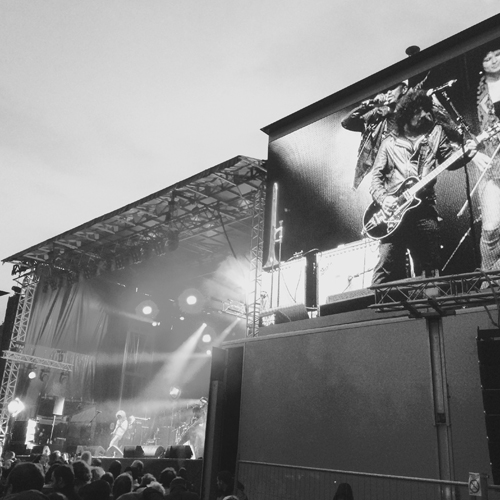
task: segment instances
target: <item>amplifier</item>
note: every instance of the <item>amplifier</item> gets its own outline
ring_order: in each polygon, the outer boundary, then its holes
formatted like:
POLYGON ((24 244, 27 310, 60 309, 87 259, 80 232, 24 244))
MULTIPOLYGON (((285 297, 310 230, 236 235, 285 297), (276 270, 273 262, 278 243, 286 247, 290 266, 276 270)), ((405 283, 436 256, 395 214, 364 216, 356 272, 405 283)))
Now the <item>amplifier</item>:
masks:
POLYGON ((296 259, 282 263, 271 270, 262 272, 261 279, 261 312, 270 311, 279 308, 293 306, 299 304, 306 304, 307 261, 306 257, 301 257, 296 259))
POLYGON ((334 296, 343 294, 370 287, 374 268, 379 259, 379 242, 368 238, 341 246, 331 250, 316 254, 317 300, 318 305, 334 302, 334 296))

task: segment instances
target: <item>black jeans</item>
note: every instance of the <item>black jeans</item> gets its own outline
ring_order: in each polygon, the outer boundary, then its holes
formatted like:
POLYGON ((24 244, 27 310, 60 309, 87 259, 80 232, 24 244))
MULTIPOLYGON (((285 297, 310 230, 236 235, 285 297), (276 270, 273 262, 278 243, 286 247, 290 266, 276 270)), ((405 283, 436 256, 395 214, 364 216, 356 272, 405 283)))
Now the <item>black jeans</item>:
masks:
POLYGON ((426 275, 432 275, 434 270, 440 268, 439 247, 439 234, 437 213, 434 205, 423 204, 407 212, 401 224, 393 234, 381 240, 379 251, 380 255, 379 260, 374 270, 372 284, 379 284, 408 278, 406 253, 409 249, 413 262, 415 275, 418 276, 425 272, 426 275))

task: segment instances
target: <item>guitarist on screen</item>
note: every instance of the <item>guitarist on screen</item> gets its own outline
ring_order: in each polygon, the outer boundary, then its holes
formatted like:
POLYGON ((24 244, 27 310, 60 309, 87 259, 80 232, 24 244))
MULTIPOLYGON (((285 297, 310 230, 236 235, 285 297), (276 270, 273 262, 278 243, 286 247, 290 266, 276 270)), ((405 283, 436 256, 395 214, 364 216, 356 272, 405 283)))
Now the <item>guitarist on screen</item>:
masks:
MULTIPOLYGON (((390 134, 382 143, 374 163, 370 193, 378 209, 387 217, 396 212, 401 201, 399 189, 404 189, 405 180, 411 177, 421 179, 452 155, 460 146, 452 141, 442 125, 436 124, 433 109, 432 97, 422 90, 411 90, 399 101, 395 111, 396 131, 390 134)), ((438 218, 433 180, 416 195, 422 201, 419 205, 407 211, 396 230, 381 239, 379 261, 374 270, 372 284, 379 284, 407 278, 406 253, 408 249, 413 261, 415 275, 434 276, 439 266, 438 218)), ((456 169, 466 164, 476 152, 476 143, 472 140, 466 142, 464 158, 451 165, 451 169, 456 169)))

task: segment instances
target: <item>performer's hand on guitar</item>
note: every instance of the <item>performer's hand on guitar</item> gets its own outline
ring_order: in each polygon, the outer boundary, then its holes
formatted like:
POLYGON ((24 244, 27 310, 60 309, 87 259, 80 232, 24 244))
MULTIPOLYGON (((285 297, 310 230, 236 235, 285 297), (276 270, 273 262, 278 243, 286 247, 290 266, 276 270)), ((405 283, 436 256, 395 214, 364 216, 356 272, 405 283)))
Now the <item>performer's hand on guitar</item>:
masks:
POLYGON ((479 169, 482 172, 486 171, 491 165, 491 158, 487 155, 483 153, 479 152, 473 157, 473 162, 479 169))
POLYGON ((389 195, 390 196, 386 196, 384 200, 383 199, 382 207, 381 207, 383 211, 387 216, 391 216, 394 211, 397 207, 398 206, 396 197, 389 195))
POLYGON ((470 160, 471 159, 476 155, 477 151, 477 142, 471 139, 468 139, 465 144, 465 148, 467 151, 467 156, 470 160))

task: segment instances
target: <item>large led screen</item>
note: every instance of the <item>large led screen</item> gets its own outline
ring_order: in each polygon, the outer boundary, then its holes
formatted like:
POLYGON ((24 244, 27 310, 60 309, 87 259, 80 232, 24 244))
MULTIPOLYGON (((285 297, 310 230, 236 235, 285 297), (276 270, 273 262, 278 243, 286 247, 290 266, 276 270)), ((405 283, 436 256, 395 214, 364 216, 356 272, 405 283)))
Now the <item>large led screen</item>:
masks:
MULTIPOLYGON (((277 220, 283 223, 282 259, 287 260, 297 254, 317 250, 322 252, 363 239, 363 217, 367 208, 373 201, 369 192, 371 177, 370 171, 355 188, 354 185, 355 170, 362 133, 345 128, 342 123, 362 101, 358 101, 346 108, 332 113, 304 126, 298 126, 292 131, 271 141, 269 147, 269 194, 274 183, 278 184, 278 207, 277 220)), ((474 189, 482 171, 471 161, 467 167, 451 171, 446 170, 438 176, 436 185, 437 205, 440 217, 441 275, 447 275, 472 271, 480 266, 479 239, 481 228, 481 215, 479 205, 480 187, 474 189), (473 210, 466 206, 469 191, 473 210)), ((407 75, 409 88, 419 85, 423 90, 430 91, 451 82, 445 89, 447 100, 442 92, 433 93, 435 98, 455 124, 457 116, 461 116, 474 135, 480 132, 481 126, 477 108, 489 104, 481 101, 483 91, 484 65, 489 69, 485 56, 498 49, 500 55, 500 38, 470 50, 420 73, 407 75)), ((380 89, 376 94, 366 95, 365 101, 388 89, 380 89)), ((268 210, 267 228, 269 228, 270 210, 268 210)), ((496 100, 500 101, 500 88, 496 100)), ((272 201, 268 195, 268 208, 272 201)), ((471 138, 466 131, 465 138, 471 138)))

